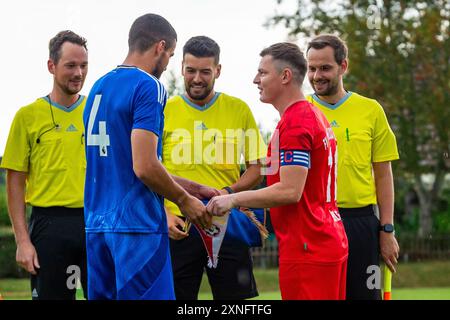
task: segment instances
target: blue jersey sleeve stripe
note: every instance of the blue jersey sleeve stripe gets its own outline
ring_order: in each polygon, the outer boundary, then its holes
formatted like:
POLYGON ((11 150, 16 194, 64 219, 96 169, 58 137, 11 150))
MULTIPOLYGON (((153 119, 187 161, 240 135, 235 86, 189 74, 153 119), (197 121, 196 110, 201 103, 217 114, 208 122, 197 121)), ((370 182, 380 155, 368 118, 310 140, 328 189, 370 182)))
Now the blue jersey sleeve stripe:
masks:
POLYGON ((161 105, 163 105, 164 89, 161 84, 159 84, 159 88, 161 92, 159 98, 160 96, 160 100, 159 101, 161 105))
POLYGON ((161 105, 162 104, 162 100, 163 92, 161 85, 158 80, 157 84, 158 88, 158 101, 161 105))
POLYGON ((161 105, 161 99, 162 101, 161 97, 162 93, 161 92, 161 87, 159 83, 157 81, 158 96, 158 101, 161 105))
POLYGON ((157 89, 157 100, 163 107, 165 104, 166 99, 167 101, 167 93, 163 85, 157 78, 152 75, 147 73, 144 71, 147 75, 148 75, 155 81, 157 89))

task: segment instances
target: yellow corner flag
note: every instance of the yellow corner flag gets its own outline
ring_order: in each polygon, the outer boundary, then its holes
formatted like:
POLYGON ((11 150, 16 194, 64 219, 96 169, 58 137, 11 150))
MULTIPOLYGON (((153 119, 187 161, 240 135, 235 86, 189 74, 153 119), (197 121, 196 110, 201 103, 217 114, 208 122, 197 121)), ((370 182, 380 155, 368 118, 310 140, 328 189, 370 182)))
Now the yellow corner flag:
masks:
POLYGON ((392 277, 392 273, 386 264, 384 267, 384 289, 383 300, 392 300, 391 291, 392 277))

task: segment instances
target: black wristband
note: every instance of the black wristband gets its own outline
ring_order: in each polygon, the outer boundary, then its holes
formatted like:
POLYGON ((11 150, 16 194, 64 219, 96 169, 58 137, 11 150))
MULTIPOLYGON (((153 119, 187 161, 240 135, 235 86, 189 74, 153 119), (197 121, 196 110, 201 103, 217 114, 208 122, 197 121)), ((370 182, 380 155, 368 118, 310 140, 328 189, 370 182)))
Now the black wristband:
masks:
POLYGON ((222 188, 222 189, 226 190, 229 194, 233 194, 235 192, 230 188, 232 187, 226 186, 222 188))

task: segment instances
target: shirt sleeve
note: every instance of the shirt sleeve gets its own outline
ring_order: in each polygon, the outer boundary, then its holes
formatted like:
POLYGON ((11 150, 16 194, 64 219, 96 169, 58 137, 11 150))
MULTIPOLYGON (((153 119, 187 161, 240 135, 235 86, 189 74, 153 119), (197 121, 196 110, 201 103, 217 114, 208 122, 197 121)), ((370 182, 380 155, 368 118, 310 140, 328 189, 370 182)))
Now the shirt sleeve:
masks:
POLYGON ((299 165, 307 168, 311 168, 310 153, 313 148, 313 133, 308 127, 304 126, 300 123, 288 123, 280 129, 279 147, 280 151, 280 166, 293 165, 299 165))
POLYGON ((167 94, 163 85, 158 81, 154 79, 150 79, 142 82, 137 89, 137 93, 134 104, 133 123, 133 129, 142 129, 150 131, 154 133, 158 136, 161 134, 160 130, 161 128, 163 116, 162 116, 165 104, 167 100, 167 94))
POLYGON ((399 159, 399 157, 395 135, 390 127, 385 113, 381 105, 377 104, 378 108, 376 113, 374 129, 373 137, 372 158, 372 162, 378 162, 389 161, 399 159))
POLYGON ((283 127, 285 128, 280 128, 280 139, 279 143, 280 147, 280 150, 298 150, 309 151, 313 150, 313 134, 310 129, 300 124, 290 125, 283 127))
POLYGON ((24 118, 24 114, 25 110, 21 108, 16 114, 13 120, 10 130, 6 146, 0 167, 5 169, 9 169, 24 172, 28 172, 29 168, 29 159, 31 151, 31 147, 29 141, 27 129, 24 118))

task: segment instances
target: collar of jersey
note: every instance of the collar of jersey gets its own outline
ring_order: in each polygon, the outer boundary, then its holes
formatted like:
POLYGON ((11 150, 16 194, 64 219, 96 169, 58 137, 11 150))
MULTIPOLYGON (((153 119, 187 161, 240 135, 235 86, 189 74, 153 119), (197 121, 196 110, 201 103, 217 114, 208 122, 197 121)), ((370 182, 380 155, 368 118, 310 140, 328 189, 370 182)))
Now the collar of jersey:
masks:
POLYGON ((139 69, 139 68, 133 65, 117 65, 117 68, 132 69, 139 69))
POLYGON ((84 98, 84 96, 83 95, 79 95, 79 97, 77 101, 69 107, 64 106, 59 104, 52 100, 51 102, 47 96, 43 97, 43 99, 49 103, 51 103, 51 105, 61 110, 66 112, 70 112, 76 109, 82 102, 84 98))
POLYGON ((192 102, 183 94, 181 96, 186 103, 190 106, 200 111, 205 111, 211 107, 215 102, 221 93, 220 92, 216 92, 213 98, 210 102, 202 106, 200 106, 192 102))
POLYGON ((318 103, 332 110, 334 110, 336 109, 344 103, 352 94, 351 90, 350 92, 349 90, 336 104, 330 104, 322 100, 315 94, 312 95, 312 98, 318 103))
POLYGON ((160 82, 161 81, 154 76, 155 75, 150 74, 147 72, 143 70, 136 66, 130 65, 119 65, 115 68, 118 69, 132 69, 139 70, 139 71, 144 73, 149 76, 153 79, 158 82, 160 82))

